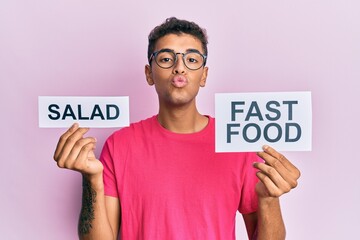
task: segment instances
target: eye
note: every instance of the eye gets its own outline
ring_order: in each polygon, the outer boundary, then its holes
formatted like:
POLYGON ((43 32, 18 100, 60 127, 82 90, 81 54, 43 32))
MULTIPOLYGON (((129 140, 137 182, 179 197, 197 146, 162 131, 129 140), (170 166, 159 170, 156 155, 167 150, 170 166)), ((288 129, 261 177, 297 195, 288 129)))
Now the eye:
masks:
POLYGON ((191 63, 196 63, 199 61, 197 59, 193 58, 188 58, 187 61, 191 63))
POLYGON ((167 63, 173 61, 173 59, 171 58, 166 57, 168 58, 162 58, 161 57, 160 62, 167 63))
POLYGON ((170 52, 159 52, 159 53, 156 58, 156 60, 158 63, 165 64, 173 64, 173 63, 175 60, 174 54, 170 52))
POLYGON ((202 57, 199 53, 195 52, 190 52, 185 55, 186 61, 187 63, 192 64, 198 64, 202 62, 202 57))

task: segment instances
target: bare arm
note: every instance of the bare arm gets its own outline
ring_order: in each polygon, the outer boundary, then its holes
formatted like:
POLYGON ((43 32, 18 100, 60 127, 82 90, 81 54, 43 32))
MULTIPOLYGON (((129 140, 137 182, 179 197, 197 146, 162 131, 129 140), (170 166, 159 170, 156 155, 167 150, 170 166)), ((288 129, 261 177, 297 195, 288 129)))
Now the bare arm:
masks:
POLYGON ((249 214, 243 214, 244 223, 246 227, 249 240, 268 239, 285 239, 285 227, 281 216, 281 212, 279 208, 279 204, 275 203, 273 205, 270 203, 265 209, 259 209, 264 207, 264 205, 260 203, 258 212, 256 212, 249 214))
POLYGON ((285 239, 286 232, 280 208, 279 197, 297 186, 297 181, 300 176, 300 171, 286 158, 271 147, 266 146, 262 149, 265 151, 257 153, 263 160, 264 158, 265 163, 255 163, 254 167, 258 169, 257 176, 260 180, 256 187, 256 191, 258 196, 259 206, 256 217, 257 221, 256 230, 252 236, 256 236, 252 239, 263 240, 278 240, 285 239))
POLYGON ((243 218, 247 232, 247 233, 249 240, 256 240, 257 238, 256 228, 257 226, 257 214, 255 211, 254 213, 246 214, 242 214, 243 218))
POLYGON ((83 177, 83 193, 82 206, 79 218, 78 229, 79 239, 117 239, 119 228, 120 220, 120 206, 118 198, 110 197, 104 195, 103 184, 99 185, 95 182, 91 183, 87 178, 83 177))
POLYGON ((118 234, 120 211, 120 204, 117 198, 106 197, 104 194, 103 175, 103 165, 96 158, 93 151, 96 144, 96 139, 91 137, 84 137, 84 134, 90 129, 84 128, 79 128, 76 123, 60 137, 57 147, 55 151, 54 158, 60 168, 64 168, 80 172, 83 177, 83 193, 81 213, 79 218, 78 231, 80 239, 116 239, 118 234))
POLYGON ((259 199, 259 208, 257 214, 258 219, 257 224, 257 236, 256 240, 280 240, 285 239, 286 233, 285 226, 282 217, 280 208, 279 199, 275 198, 273 199, 259 199))

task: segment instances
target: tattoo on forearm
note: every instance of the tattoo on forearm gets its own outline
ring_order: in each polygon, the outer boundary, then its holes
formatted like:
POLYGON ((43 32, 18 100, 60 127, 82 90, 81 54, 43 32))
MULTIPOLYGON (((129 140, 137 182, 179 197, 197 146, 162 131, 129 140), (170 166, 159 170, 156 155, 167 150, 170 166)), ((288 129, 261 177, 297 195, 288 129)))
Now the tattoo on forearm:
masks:
POLYGON ((79 220, 78 228, 78 232, 80 236, 85 235, 89 233, 92 227, 92 222, 94 219, 94 204, 96 201, 96 192, 91 186, 89 181, 84 177, 83 178, 83 192, 82 203, 82 207, 79 220))

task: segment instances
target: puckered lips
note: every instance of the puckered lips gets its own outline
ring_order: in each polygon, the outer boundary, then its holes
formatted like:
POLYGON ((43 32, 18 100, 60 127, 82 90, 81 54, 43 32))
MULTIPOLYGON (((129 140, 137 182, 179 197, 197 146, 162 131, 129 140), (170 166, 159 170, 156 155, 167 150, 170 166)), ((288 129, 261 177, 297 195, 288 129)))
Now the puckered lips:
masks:
POLYGON ((173 79, 171 81, 172 85, 177 88, 181 88, 185 87, 188 83, 188 81, 186 77, 182 75, 175 75, 173 79))

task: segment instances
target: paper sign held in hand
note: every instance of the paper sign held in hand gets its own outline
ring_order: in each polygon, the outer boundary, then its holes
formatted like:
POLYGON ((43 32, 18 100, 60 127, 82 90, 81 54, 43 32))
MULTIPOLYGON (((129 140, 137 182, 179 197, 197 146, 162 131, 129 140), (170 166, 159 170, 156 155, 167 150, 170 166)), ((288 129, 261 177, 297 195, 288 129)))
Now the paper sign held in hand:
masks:
POLYGON ((220 93, 215 95, 216 136, 216 152, 243 152, 260 151, 263 145, 269 145, 280 151, 311 151, 312 139, 312 121, 311 92, 267 92, 263 93, 220 93))
POLYGON ((82 127, 105 128, 129 126, 129 99, 127 96, 121 97, 69 97, 47 96, 41 96, 38 98, 39 108, 39 127, 44 128, 69 128, 75 121, 82 127))

